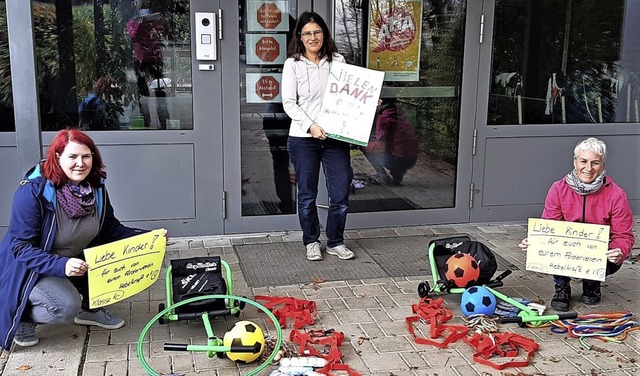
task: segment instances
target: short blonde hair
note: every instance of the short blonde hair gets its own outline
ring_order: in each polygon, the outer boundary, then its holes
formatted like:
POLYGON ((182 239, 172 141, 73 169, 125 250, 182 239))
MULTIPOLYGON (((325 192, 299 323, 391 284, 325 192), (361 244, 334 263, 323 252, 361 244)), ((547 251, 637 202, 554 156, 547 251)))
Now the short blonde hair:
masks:
POLYGON ((574 150, 574 160, 578 158, 579 153, 582 151, 587 151, 592 152, 602 157, 602 161, 604 162, 606 158, 607 152, 607 148, 605 143, 601 140, 594 137, 590 137, 582 141, 577 144, 574 150))

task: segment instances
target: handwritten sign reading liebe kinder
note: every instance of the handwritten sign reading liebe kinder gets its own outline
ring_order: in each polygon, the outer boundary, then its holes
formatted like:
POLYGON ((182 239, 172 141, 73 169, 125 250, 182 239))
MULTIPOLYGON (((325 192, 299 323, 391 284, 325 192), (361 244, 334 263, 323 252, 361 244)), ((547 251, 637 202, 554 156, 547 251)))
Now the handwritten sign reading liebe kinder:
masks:
POLYGON ((163 235, 165 229, 158 229, 153 231, 96 247, 84 249, 85 260, 89 265, 88 273, 90 308, 95 308, 109 305, 130 297, 144 290, 153 284, 158 278, 164 257, 166 246, 166 239, 163 235))
POLYGON ((533 218, 528 219, 528 236, 529 246, 526 259, 526 270, 534 271, 548 274, 595 280, 604 281, 607 261, 606 253, 609 241, 609 226, 572 222, 557 221, 533 218))

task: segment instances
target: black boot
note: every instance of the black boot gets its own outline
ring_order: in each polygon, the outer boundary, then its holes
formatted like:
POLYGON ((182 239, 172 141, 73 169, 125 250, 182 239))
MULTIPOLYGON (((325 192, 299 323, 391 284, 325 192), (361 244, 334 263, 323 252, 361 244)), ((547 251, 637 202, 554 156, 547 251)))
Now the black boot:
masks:
POLYGON ((597 305, 601 300, 600 281, 583 280, 582 285, 583 283, 583 292, 580 301, 587 305, 597 305))
POLYGON ((569 305, 571 297, 571 288, 569 282, 561 284, 555 283, 555 292, 553 297, 551 301, 551 307, 557 311, 569 311, 569 305))

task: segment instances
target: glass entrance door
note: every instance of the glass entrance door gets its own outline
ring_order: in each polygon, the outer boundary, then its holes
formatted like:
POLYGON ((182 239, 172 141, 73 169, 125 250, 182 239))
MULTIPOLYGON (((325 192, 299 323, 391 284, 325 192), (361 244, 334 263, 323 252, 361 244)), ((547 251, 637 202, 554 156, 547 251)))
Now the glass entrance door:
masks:
MULTIPOLYGON (((223 233, 222 165, 210 161, 222 161, 221 90, 221 66, 215 58, 200 56, 198 41, 202 40, 196 21, 199 14, 207 14, 211 22, 217 21, 218 1, 202 0, 123 0, 101 1, 80 0, 76 1, 34 1, 29 3, 33 21, 33 34, 36 71, 36 93, 22 87, 19 97, 38 98, 37 112, 40 129, 16 122, 19 131, 34 140, 42 139, 42 149, 46 149, 58 130, 68 127, 78 127, 89 133, 99 147, 108 172, 108 188, 117 217, 122 221, 137 227, 152 228, 161 224, 173 236, 223 233)), ((11 45, 20 45, 21 39, 32 37, 9 32, 11 45)), ((218 33, 214 33, 209 45, 218 45, 218 33)), ((23 61, 25 67, 35 62, 23 61)))
POLYGON ((442 2, 437 7, 423 0, 360 2, 359 6, 353 1, 340 0, 337 5, 334 26, 339 51, 346 56, 348 63, 386 72, 384 88, 368 147, 352 148, 352 164, 354 169, 353 194, 350 201, 350 212, 394 211, 423 209, 450 208, 455 207, 455 188, 458 153, 458 134, 460 123, 460 92, 464 49, 460 47, 464 40, 466 13, 464 3, 451 1, 442 2))
MULTIPOLYGON (((351 152, 354 173, 348 223, 349 227, 370 227, 448 222, 468 221, 472 129, 461 124, 472 124, 473 114, 461 110, 475 93, 475 77, 472 69, 464 69, 468 22, 466 2, 454 0, 434 3, 420 0, 358 1, 337 0, 321 9, 314 9, 330 22, 339 51, 350 64, 386 71, 380 110, 372 127, 372 141, 367 148, 353 146, 351 152), (468 77, 463 91, 463 76, 468 77)), ((227 195, 226 232, 250 232, 280 229, 297 229, 295 178, 286 147, 290 120, 282 109, 279 88, 290 32, 294 27, 297 14, 312 7, 306 2, 290 0, 275 1, 245 0, 235 9, 225 10, 229 19, 237 19, 237 41, 223 40, 223 51, 237 50, 237 54, 223 55, 224 112, 240 115, 225 118, 225 145, 236 145, 225 151, 225 191, 227 195)), ((318 199, 321 218, 328 200, 322 191, 318 199)))
MULTIPOLYGON (((603 138, 611 150, 637 150, 636 146, 624 147, 634 142, 626 134, 634 134, 640 121, 640 54, 640 41, 637 37, 640 28, 635 20, 640 11, 640 4, 636 1, 603 2, 598 0, 568 1, 484 0, 485 34, 479 64, 480 87, 477 108, 477 151, 483 158, 474 159, 473 178, 479 193, 471 214, 471 221, 522 220, 528 216, 539 216, 550 183, 566 174, 572 168, 570 152, 578 141, 589 136, 603 138), (518 189, 504 189, 511 186, 518 189)), ((613 176, 621 175, 623 180, 616 183, 632 189, 638 186, 636 179, 624 169, 618 174, 609 170, 613 176)), ((610 169, 616 169, 617 163, 610 163, 610 169)))
POLYGON ((373 123, 369 143, 366 147, 353 147, 351 152, 354 177, 349 213, 363 213, 350 216, 349 223, 358 226, 374 226, 381 223, 394 224, 453 222, 468 218, 469 161, 471 149, 463 143, 471 136, 471 130, 463 127, 469 121, 462 110, 464 103, 463 94, 474 93, 463 89, 463 76, 468 87, 472 88, 476 81, 473 75, 465 74, 463 62, 469 58, 465 49, 468 32, 468 15, 467 2, 458 0, 440 1, 405 0, 363 1, 337 0, 335 7, 334 25, 336 42, 339 50, 346 58, 348 63, 386 72, 379 108, 373 123))

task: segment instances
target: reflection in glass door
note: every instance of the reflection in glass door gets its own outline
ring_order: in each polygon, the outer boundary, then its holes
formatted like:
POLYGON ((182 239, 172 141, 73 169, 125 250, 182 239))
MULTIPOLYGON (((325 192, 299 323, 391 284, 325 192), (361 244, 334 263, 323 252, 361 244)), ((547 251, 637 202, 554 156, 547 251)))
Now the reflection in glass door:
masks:
MULTIPOLYGON (((458 0, 441 1, 437 4, 420 0, 389 0, 372 2, 337 0, 334 9, 334 35, 340 53, 347 58, 348 63, 386 71, 382 106, 372 130, 376 138, 367 148, 352 147, 352 165, 355 172, 349 209, 350 213, 393 211, 456 207, 456 183, 460 120, 462 74, 466 15, 466 3, 458 0)), ((280 78, 290 31, 294 26, 297 1, 279 1, 248 0, 239 2, 240 20, 240 95, 242 216, 284 215, 296 213, 295 190, 295 176, 289 162, 286 147, 289 119, 283 111, 279 95, 280 78)))
POLYGON ((239 82, 241 87, 240 100, 241 152, 242 216, 254 216, 292 214, 296 212, 295 185, 295 175, 289 161, 287 143, 290 120, 284 112, 280 97, 280 84, 282 68, 285 60, 289 33, 294 26, 295 20, 292 15, 296 13, 296 0, 275 2, 251 0, 239 2, 240 22, 239 26, 240 54, 239 82))
POLYGON ((606 123, 619 123, 640 122, 640 42, 638 35, 640 28, 635 20, 640 11, 640 6, 637 1, 602 2, 598 0, 534 2, 522 0, 498 0, 495 4, 491 74, 492 78, 489 100, 487 125, 606 123))
POLYGON ((454 0, 436 2, 417 0, 392 0, 369 2, 357 2, 341 0, 336 2, 335 23, 335 37, 339 50, 347 59, 348 63, 386 71, 382 102, 372 126, 372 135, 367 148, 352 148, 352 162, 354 176, 349 212, 390 211, 454 207, 460 121, 460 103, 466 12, 466 2, 454 0))
POLYGON ((88 131, 143 130, 193 130, 193 105, 190 37, 189 0, 115 0, 111 2, 80 0, 54 3, 41 1, 32 1, 35 49, 38 67, 37 78, 41 126, 43 131, 54 131, 68 127, 76 127, 88 131))

